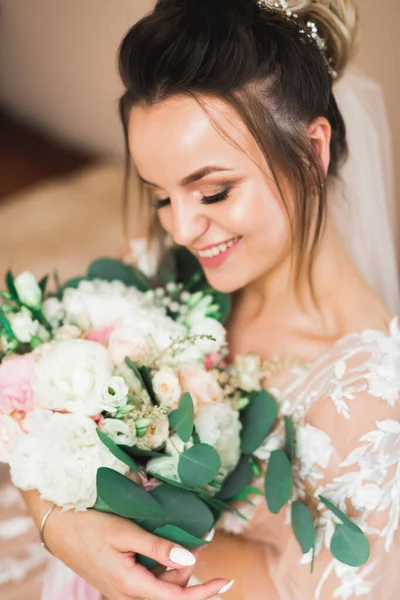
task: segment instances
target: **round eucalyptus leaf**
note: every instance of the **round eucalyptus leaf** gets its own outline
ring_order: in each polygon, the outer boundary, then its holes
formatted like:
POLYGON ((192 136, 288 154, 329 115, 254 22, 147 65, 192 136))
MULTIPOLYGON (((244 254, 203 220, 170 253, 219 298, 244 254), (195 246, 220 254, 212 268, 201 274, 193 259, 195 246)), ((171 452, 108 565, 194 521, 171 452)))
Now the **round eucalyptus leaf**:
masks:
POLYGON ((280 450, 276 450, 271 453, 268 465, 265 481, 265 489, 266 497, 269 509, 273 514, 278 514, 284 505, 288 503, 291 499, 293 483, 292 470, 292 465, 284 452, 280 450))
POLYGON ((178 408, 170 413, 169 418, 170 427, 176 432, 183 442, 188 442, 193 433, 194 419, 194 407, 192 398, 189 393, 184 393, 180 400, 178 408))
POLYGON ((352 567, 358 567, 364 564, 368 561, 370 554, 370 547, 368 539, 360 529, 356 531, 352 528, 344 524, 340 524, 336 528, 331 540, 330 547, 332 554, 336 559, 345 564, 352 567))
POLYGON ((179 458, 178 473, 181 480, 184 484, 195 487, 199 487, 208 484, 218 475, 221 465, 220 458, 217 451, 211 446, 207 444, 201 443, 193 446, 181 454, 179 458))
POLYGON ((304 554, 308 553, 315 543, 316 536, 312 516, 308 508, 303 503, 295 501, 292 505, 291 519, 292 521, 292 527, 296 538, 299 543, 304 554))
POLYGON ((251 454, 255 452, 266 438, 277 418, 278 414, 278 404, 274 397, 265 390, 261 390, 251 394, 249 404, 241 413, 242 430, 241 433, 241 449, 244 454, 251 454))

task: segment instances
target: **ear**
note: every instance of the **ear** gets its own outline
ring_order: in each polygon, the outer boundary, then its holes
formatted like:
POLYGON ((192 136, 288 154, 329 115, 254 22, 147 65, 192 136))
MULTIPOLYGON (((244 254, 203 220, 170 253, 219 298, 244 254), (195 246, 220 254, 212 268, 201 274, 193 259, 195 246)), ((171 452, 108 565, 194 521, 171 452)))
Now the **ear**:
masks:
POLYGON ((307 134, 313 146, 316 156, 320 159, 325 175, 327 175, 330 162, 330 143, 332 131, 331 126, 327 119, 323 117, 317 117, 309 126, 307 130, 307 134))

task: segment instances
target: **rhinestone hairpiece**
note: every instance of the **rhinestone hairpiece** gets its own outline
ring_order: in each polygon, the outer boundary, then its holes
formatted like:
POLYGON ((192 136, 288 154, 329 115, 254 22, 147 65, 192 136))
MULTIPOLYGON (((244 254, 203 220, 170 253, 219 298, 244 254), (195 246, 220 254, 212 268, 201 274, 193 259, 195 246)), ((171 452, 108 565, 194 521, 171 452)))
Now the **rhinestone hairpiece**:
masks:
POLYGON ((299 33, 306 39, 314 43, 320 51, 323 58, 327 66, 330 75, 334 80, 337 76, 337 72, 332 68, 332 58, 328 57, 327 52, 327 47, 325 39, 319 34, 318 28, 315 22, 309 19, 304 25, 300 23, 299 15, 290 9, 287 0, 258 0, 258 6, 264 10, 273 11, 281 13, 284 18, 296 24, 299 29, 299 33))

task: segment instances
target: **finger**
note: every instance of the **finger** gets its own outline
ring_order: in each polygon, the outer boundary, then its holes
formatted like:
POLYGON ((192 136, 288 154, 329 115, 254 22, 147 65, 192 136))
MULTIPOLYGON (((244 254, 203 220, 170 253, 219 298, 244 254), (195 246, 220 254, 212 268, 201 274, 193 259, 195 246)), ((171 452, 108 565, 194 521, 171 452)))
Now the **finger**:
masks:
POLYGON ((225 592, 232 583, 225 578, 217 578, 202 584, 183 588, 170 582, 158 579, 150 572, 142 566, 137 564, 134 570, 126 573, 125 585, 123 591, 126 595, 135 597, 139 595, 142 598, 147 598, 153 600, 206 600, 220 594, 225 592))
POLYGON ((162 565, 176 569, 192 566, 196 563, 196 558, 193 553, 178 544, 169 541, 152 534, 133 524, 124 523, 124 527, 116 534, 114 545, 121 552, 129 552, 141 554, 154 560, 162 565))
MULTIPOLYGON (((165 567, 159 567, 153 570, 154 575, 160 579, 164 581, 168 581, 182 587, 186 586, 189 580, 195 569, 195 564, 194 566, 180 569, 179 570, 171 569, 169 566, 165 571, 165 567)), ((200 553, 208 546, 204 545, 192 551, 193 555, 196 557, 196 562, 200 555, 200 553)), ((206 541, 210 543, 214 536, 215 530, 214 528, 202 538, 206 541)))

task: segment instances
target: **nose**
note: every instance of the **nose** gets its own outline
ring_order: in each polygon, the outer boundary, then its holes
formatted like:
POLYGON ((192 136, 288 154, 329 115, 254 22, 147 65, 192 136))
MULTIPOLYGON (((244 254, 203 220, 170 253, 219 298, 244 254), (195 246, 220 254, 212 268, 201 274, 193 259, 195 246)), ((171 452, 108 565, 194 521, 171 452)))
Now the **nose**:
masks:
POLYGON ((209 220, 195 200, 192 198, 178 198, 172 201, 172 225, 170 233, 177 245, 189 247, 198 239, 205 234, 209 226, 209 220))

